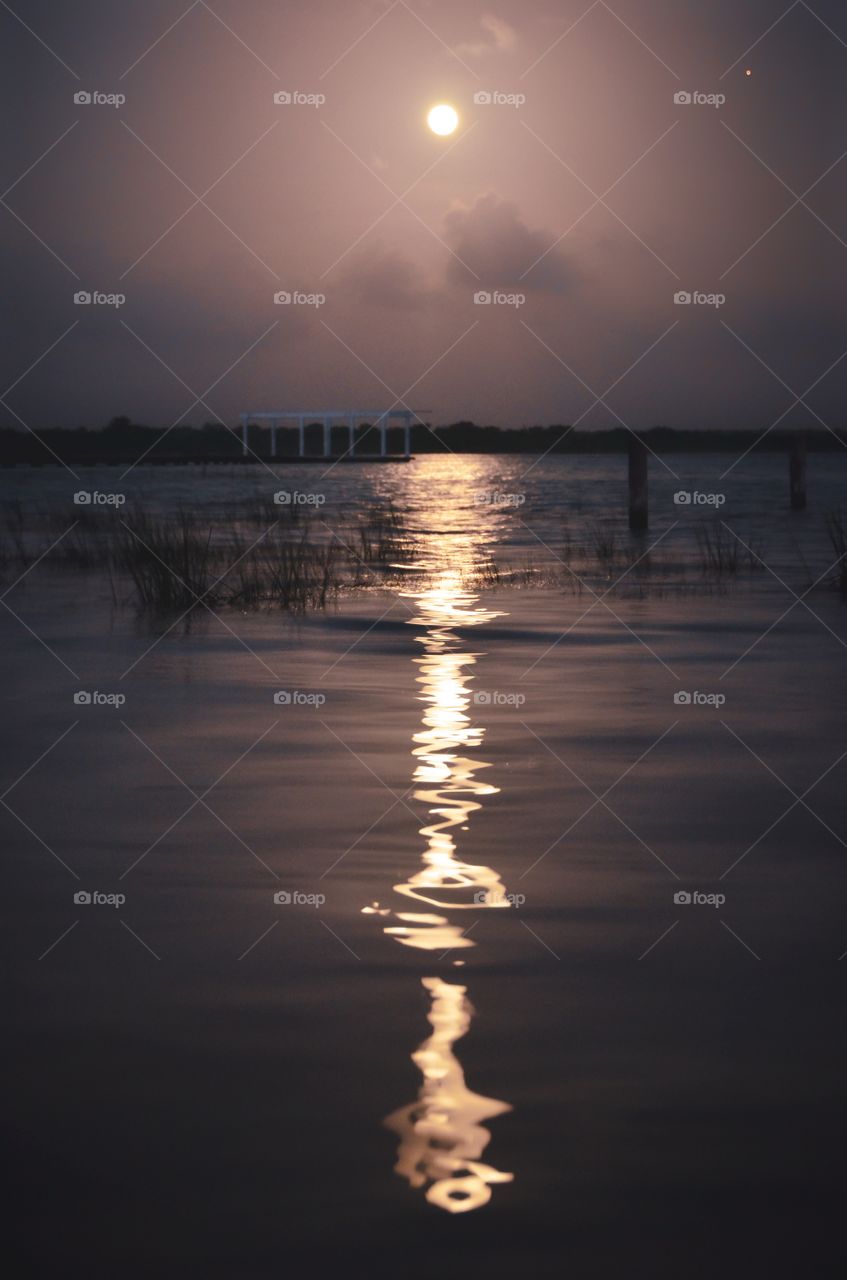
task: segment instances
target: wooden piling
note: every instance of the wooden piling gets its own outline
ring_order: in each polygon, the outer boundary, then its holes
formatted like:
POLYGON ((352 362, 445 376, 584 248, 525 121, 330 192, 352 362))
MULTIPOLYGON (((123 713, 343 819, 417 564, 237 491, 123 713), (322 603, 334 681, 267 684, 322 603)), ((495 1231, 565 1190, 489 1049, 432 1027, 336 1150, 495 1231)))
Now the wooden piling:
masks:
POLYGON ((796 432, 791 439, 789 449, 789 465, 790 501, 791 509, 796 511, 805 510, 807 502, 807 441, 805 432, 796 432))
POLYGON ((629 507, 629 528, 636 533, 648 529, 648 457, 646 445, 640 437, 631 434, 629 442, 628 475, 629 507))

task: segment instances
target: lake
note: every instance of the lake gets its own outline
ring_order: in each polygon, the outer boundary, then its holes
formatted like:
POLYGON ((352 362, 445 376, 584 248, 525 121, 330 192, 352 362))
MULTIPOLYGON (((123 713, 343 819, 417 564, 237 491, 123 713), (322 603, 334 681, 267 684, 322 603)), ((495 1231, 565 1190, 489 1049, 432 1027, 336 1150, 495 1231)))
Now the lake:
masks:
POLYGON ((3 499, 24 511, 30 569, 6 563, 3 623, 9 714, 2 729, 7 963, 16 983, 19 1039, 9 1131, 19 1204, 14 1228, 42 1272, 91 1254, 119 1274, 263 1277, 323 1261, 421 1277, 481 1268, 490 1275, 628 1274, 712 1276, 730 1247, 760 1275, 809 1249, 834 1209, 839 1181, 833 1123, 843 1091, 847 867, 845 600, 831 582, 837 556, 823 521, 843 503, 847 467, 841 455, 810 456, 808 510, 788 512, 785 458, 704 455, 651 461, 651 530, 639 539, 626 531, 624 458, 428 457, 403 465, 178 468, 80 469, 79 484, 60 468, 0 473, 3 499), (249 503, 287 493, 316 542, 347 541, 374 508, 398 512, 400 535, 363 586, 345 586, 322 611, 199 607, 180 619, 140 613, 120 577, 31 559, 77 517, 73 492, 126 495, 104 518, 141 508, 164 520, 190 509, 217 538, 249 503))

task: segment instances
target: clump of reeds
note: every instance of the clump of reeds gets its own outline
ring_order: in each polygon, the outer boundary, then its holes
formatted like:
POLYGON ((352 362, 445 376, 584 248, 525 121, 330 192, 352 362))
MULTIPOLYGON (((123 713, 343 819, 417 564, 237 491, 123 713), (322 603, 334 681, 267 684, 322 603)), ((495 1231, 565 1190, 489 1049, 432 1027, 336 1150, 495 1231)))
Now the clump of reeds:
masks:
POLYGON ((135 510, 122 520, 114 542, 113 563, 116 569, 130 576, 142 607, 161 612, 191 608, 201 598, 212 607, 218 602, 213 574, 212 527, 201 525, 196 516, 181 510, 175 518, 167 521, 156 520, 142 510, 135 510))
POLYGON ((614 569, 619 552, 618 540, 616 530, 611 526, 594 522, 589 529, 590 546, 597 563, 599 571, 605 576, 610 576, 614 569))
POLYGON ((762 568, 762 552, 754 543, 745 545, 721 524, 711 525, 705 524, 696 529, 696 533, 701 571, 708 577, 719 578, 726 576, 735 576, 743 571, 753 572, 762 568))
POLYGON ((294 611, 324 607, 330 598, 340 590, 344 574, 343 553, 334 541, 323 545, 310 543, 305 533, 296 541, 288 540, 273 530, 265 538, 244 547, 239 537, 232 538, 225 556, 230 567, 224 571, 221 586, 228 604, 246 607, 274 606, 294 611))
POLYGON ((184 611, 198 606, 279 607, 296 611, 325 606, 329 598, 341 588, 343 561, 336 545, 311 544, 305 531, 295 540, 288 539, 273 526, 262 537, 247 540, 239 533, 216 539, 214 527, 189 513, 181 512, 175 520, 157 520, 137 510, 124 520, 113 551, 113 569, 131 578, 140 607, 151 612, 184 611))
POLYGON ((411 547, 411 539, 406 529, 404 517, 390 500, 387 504, 372 505, 365 510, 358 526, 358 543, 356 549, 363 562, 369 565, 384 566, 405 559, 411 547))

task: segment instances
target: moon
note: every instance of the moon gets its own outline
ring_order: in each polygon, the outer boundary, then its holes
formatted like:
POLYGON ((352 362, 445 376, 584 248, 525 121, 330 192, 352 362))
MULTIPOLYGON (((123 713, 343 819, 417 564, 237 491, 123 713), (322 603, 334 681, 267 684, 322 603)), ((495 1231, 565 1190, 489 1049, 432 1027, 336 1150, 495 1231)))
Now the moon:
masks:
POLYGON ((453 133, 458 126, 459 118, 455 109, 448 104, 438 104, 429 111, 427 121, 429 128, 436 134, 440 136, 447 136, 453 133))

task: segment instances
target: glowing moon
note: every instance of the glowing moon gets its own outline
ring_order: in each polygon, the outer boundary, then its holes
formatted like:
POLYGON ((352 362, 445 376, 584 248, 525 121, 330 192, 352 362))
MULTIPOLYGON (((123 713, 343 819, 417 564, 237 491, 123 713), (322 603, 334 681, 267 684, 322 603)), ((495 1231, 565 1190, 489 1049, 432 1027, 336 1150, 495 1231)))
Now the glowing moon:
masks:
POLYGON ((439 136, 447 136, 453 133, 457 127, 459 122, 458 114, 453 107, 447 104, 440 104, 433 107, 428 113, 427 120, 430 129, 439 136))

